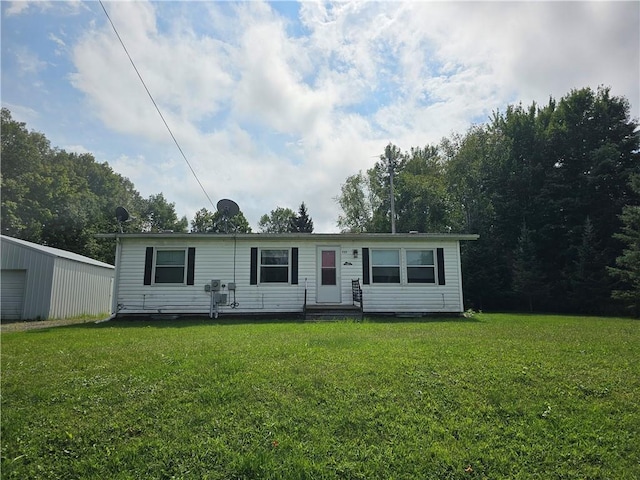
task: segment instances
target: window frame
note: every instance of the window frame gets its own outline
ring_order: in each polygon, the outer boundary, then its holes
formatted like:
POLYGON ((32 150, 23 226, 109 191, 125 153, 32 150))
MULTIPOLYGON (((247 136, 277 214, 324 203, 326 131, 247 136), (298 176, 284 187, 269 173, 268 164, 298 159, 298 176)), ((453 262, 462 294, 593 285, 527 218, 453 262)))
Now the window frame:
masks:
POLYGON ((279 285, 287 285, 291 284, 292 264, 292 252, 290 247, 285 248, 279 247, 272 247, 268 248, 258 248, 258 255, 257 263, 258 273, 258 284, 270 285, 272 284, 279 285), (287 262, 286 264, 267 264, 263 263, 263 252, 270 252, 277 251, 286 252, 287 262), (268 280, 265 276, 265 274, 268 270, 263 269, 283 269, 285 266, 287 270, 286 280, 268 280))
POLYGON ((400 285, 403 283, 402 272, 402 257, 400 248, 372 248, 370 251, 370 266, 371 284, 386 285, 400 285), (397 268, 397 281, 376 281, 376 273, 375 275, 376 268, 384 268, 386 269, 397 268), (375 252, 393 252, 397 253, 398 263, 397 264, 376 264, 375 259, 375 252))
POLYGON ((338 248, 321 246, 316 248, 320 251, 321 255, 319 269, 320 267, 320 272, 319 282, 320 286, 338 286, 338 248), (332 260, 333 265, 325 266, 325 253, 332 254, 326 257, 332 260))
POLYGON ((184 247, 154 247, 152 277, 154 285, 187 285, 188 258, 188 248, 184 247), (157 281, 158 268, 163 269, 182 268, 182 282, 166 281, 157 281), (158 252, 183 252, 183 264, 181 265, 162 264, 158 265, 158 252))
POLYGON ((406 282, 407 284, 426 285, 434 285, 438 284, 438 279, 436 249, 434 248, 417 248, 415 249, 405 249, 405 266, 406 282), (420 264, 418 265, 409 263, 409 254, 413 252, 431 252, 432 264, 420 264), (432 277, 433 281, 412 281, 409 273, 411 269, 431 269, 433 273, 432 277))

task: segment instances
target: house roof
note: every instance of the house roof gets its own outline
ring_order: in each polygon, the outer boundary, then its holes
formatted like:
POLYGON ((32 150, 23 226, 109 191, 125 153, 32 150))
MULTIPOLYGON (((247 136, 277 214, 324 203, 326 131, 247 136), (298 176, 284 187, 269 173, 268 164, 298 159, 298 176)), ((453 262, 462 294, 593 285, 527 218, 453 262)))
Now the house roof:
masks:
POLYGON ((110 239, 125 239, 130 238, 143 239, 165 239, 169 238, 180 239, 229 239, 266 240, 299 240, 304 239, 309 240, 313 239, 322 240, 382 241, 395 240, 411 241, 440 240, 456 241, 461 240, 477 240, 480 236, 476 234, 421 233, 296 233, 271 234, 267 233, 232 234, 194 233, 113 233, 96 235, 97 238, 110 239))
POLYGON ((115 268, 114 266, 88 257, 71 252, 47 246, 37 244, 23 240, 3 235, 0 235, 0 239, 2 242, 6 242, 21 246, 41 253, 47 255, 96 266, 113 269, 115 268))

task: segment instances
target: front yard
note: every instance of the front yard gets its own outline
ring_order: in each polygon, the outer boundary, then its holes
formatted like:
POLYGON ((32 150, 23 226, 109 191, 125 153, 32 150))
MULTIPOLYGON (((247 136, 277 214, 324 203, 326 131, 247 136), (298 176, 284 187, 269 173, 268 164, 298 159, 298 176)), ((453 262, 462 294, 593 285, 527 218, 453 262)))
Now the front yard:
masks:
POLYGON ((530 478, 640 478, 640 321, 626 319, 481 314, 469 319, 399 320, 321 323, 271 322, 227 320, 114 321, 2 334, 2 477, 8 479, 94 478, 292 479, 385 478, 403 479, 530 478))

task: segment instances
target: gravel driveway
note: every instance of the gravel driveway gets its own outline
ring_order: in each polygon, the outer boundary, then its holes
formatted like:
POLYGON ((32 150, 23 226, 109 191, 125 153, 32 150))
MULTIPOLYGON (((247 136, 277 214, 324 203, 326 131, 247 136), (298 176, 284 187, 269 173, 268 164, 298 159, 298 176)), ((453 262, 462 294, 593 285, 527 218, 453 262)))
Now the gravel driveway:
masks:
POLYGON ((56 320, 36 321, 0 323, 0 331, 3 333, 8 332, 23 331, 63 326, 86 323, 93 323, 97 321, 94 319, 60 319, 56 320))

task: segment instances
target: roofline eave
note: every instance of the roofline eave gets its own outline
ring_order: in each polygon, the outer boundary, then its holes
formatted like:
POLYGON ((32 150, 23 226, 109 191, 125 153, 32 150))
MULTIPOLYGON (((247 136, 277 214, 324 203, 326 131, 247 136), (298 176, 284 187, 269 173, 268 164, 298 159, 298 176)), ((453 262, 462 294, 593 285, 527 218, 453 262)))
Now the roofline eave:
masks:
POLYGON ((101 239, 123 239, 128 238, 143 239, 206 239, 217 238, 263 240, 292 240, 296 239, 341 240, 349 240, 353 241, 364 240, 446 240, 450 241, 463 240, 478 240, 479 234, 429 233, 311 233, 241 233, 237 234, 205 233, 176 233, 170 232, 146 233, 138 232, 136 233, 122 233, 96 234, 95 237, 101 239))

